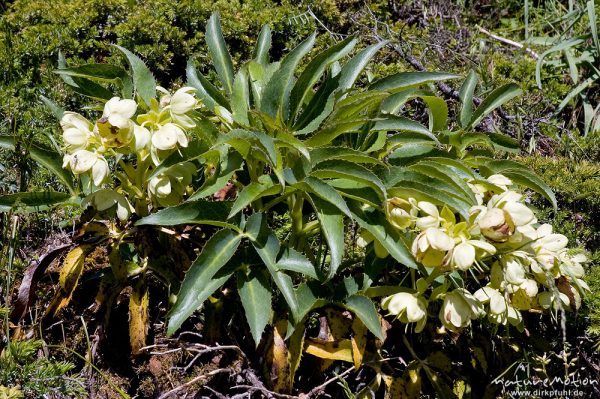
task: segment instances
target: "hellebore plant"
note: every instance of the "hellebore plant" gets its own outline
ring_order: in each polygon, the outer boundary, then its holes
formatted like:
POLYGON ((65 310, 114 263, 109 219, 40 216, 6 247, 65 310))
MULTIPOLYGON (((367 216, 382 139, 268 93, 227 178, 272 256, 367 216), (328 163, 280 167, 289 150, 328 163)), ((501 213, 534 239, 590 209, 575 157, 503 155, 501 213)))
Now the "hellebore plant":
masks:
MULTIPOLYGON (((539 178, 515 162, 494 159, 494 150, 515 151, 519 144, 501 134, 476 132, 474 128, 492 111, 521 93, 512 83, 492 91, 475 110, 472 103, 478 77, 471 72, 461 88, 458 130, 448 131, 448 104, 431 89, 430 83, 458 76, 432 72, 403 72, 371 82, 361 79, 363 70, 385 42, 352 53, 358 39, 350 37, 315 55, 308 63, 300 63, 316 43, 314 33, 277 62, 270 62, 271 31, 263 27, 252 59, 234 69, 216 14, 207 23, 206 41, 220 83, 212 83, 188 62, 186 86, 172 91, 159 87, 139 57, 120 47, 130 65, 130 73, 117 66, 95 64, 57 70, 74 91, 99 101, 98 114, 92 122, 77 113, 58 111, 63 131, 63 167, 79 178, 79 187, 37 147, 32 147, 31 156, 42 161, 63 180, 71 193, 25 193, 0 199, 0 204, 28 206, 55 206, 78 198, 85 209, 82 230, 63 264, 59 291, 48 312, 55 313, 67 304, 85 268, 85 257, 99 242, 107 247, 110 264, 104 271, 97 299, 108 313, 119 293, 130 286, 130 339, 134 353, 146 345, 150 276, 156 276, 169 290, 168 334, 173 334, 210 298, 213 303, 239 297, 248 327, 246 336, 256 345, 285 345, 286 356, 264 358, 278 370, 274 390, 291 392, 302 352, 326 359, 349 361, 359 368, 367 351, 378 359, 379 353, 366 344, 369 331, 375 339, 384 340, 379 307, 417 333, 428 334, 435 325, 457 333, 487 315, 489 322, 523 330, 522 312, 578 308, 587 287, 583 280, 585 256, 568 251, 566 238, 537 220, 519 187, 535 190, 556 205, 553 194, 539 178), (326 312, 329 326, 340 326, 344 317, 352 320, 343 328, 332 328, 327 341, 306 335, 313 312, 326 312), (425 105, 429 115, 428 126, 402 116, 413 100, 425 105), (116 96, 103 85, 108 82, 122 91, 116 96)), ((11 137, 0 140, 3 147, 15 147, 11 137)))

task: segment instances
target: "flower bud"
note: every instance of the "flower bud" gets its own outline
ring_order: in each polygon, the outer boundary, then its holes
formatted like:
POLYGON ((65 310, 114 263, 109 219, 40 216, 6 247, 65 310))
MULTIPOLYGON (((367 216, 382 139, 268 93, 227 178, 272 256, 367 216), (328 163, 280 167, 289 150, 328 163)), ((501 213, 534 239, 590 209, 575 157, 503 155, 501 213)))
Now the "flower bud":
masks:
POLYGON ((396 229, 404 230, 412 226, 415 220, 416 208, 408 201, 399 197, 395 197, 387 200, 385 206, 387 219, 396 229))

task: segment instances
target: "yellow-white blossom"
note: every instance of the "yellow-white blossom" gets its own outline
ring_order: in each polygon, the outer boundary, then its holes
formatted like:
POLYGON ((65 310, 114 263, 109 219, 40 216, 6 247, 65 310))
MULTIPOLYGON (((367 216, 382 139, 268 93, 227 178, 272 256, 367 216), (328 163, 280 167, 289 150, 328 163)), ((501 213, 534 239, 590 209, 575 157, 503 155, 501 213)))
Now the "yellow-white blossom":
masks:
POLYGON ((385 298, 382 302, 383 309, 388 310, 390 314, 395 315, 402 323, 417 323, 415 331, 418 333, 422 331, 425 325, 427 318, 427 303, 424 298, 420 297, 419 295, 406 292, 401 292, 385 298))
POLYGON ((82 203, 82 207, 93 206, 97 211, 102 212, 108 210, 114 207, 118 218, 122 221, 126 221, 134 210, 126 197, 110 189, 101 189, 87 196, 82 203))
POLYGON ((407 200, 398 197, 394 197, 387 200, 385 204, 386 216, 389 222, 398 229, 403 230, 410 228, 415 222, 418 211, 415 200, 411 198, 407 200))
POLYGON ((139 153, 148 151, 150 147, 152 134, 147 128, 139 125, 134 125, 134 145, 135 151, 139 153))
POLYGON ((137 109, 137 104, 134 100, 128 99, 121 99, 118 97, 114 97, 107 101, 104 107, 102 118, 106 118, 109 124, 120 129, 128 128, 132 122, 131 120, 137 109))
POLYGON ((65 112, 62 117, 60 123, 63 130, 63 139, 68 151, 74 151, 86 148, 90 139, 93 135, 93 124, 81 115, 73 112, 65 112))
POLYGON ((468 291, 462 288, 458 288, 451 292, 446 293, 440 310, 439 317, 443 325, 450 331, 456 331, 469 325, 471 321, 483 316, 485 313, 482 304, 468 291))
POLYGON ((74 174, 83 174, 91 171, 92 178, 95 185, 98 186, 102 184, 109 174, 109 168, 106 159, 98 153, 85 150, 79 150, 71 154, 66 154, 63 159, 63 167, 68 167, 74 174))
POLYGON ((153 133, 151 142, 153 147, 159 150, 169 150, 177 148, 177 146, 186 147, 188 146, 188 139, 184 131, 176 125, 172 123, 166 123, 153 133))
POLYGON ((437 267, 441 266, 448 252, 453 249, 455 243, 452 237, 442 230, 438 228, 430 227, 418 235, 412 243, 412 253, 414 257, 426 267, 437 267))
POLYGON ((175 205, 180 202, 186 191, 186 188, 191 184, 193 175, 196 171, 194 165, 188 162, 184 162, 170 167, 170 168, 154 177, 148 182, 148 191, 151 197, 161 206, 170 206, 175 205))
POLYGON ((460 270, 468 270, 475 262, 478 255, 492 255, 496 253, 496 249, 493 245, 481 240, 465 240, 453 248, 451 260, 452 266, 460 270))

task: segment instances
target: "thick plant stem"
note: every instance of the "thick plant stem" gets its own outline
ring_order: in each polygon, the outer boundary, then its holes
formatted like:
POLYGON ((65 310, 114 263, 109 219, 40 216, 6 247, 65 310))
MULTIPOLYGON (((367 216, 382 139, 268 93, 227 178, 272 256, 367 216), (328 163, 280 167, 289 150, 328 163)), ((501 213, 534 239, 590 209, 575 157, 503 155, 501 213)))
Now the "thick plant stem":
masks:
POLYGON ((302 212, 304 199, 302 196, 294 195, 290 198, 290 204, 292 224, 291 234, 290 241, 290 245, 297 250, 302 250, 299 247, 301 242, 300 238, 302 234, 304 226, 303 221, 303 216, 302 212))

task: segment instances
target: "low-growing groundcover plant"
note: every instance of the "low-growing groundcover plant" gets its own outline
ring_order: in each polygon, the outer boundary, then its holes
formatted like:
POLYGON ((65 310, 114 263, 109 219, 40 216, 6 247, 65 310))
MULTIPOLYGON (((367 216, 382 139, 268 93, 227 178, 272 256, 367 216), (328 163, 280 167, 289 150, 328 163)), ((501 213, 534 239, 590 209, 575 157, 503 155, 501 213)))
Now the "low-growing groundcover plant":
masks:
MULTIPOLYGON (((21 210, 77 204, 82 205, 81 227, 63 261, 57 292, 46 313, 55 317, 70 301, 86 269, 86 258, 98 245, 106 248, 109 263, 102 270, 97 298, 106 321, 121 292, 129 292, 129 337, 132 354, 142 355, 148 342, 150 287, 159 280, 168 292, 167 336, 196 326, 186 320, 208 303, 239 301, 245 322, 237 341, 254 341, 270 390, 294 394, 318 386, 299 374, 304 364, 314 361, 323 372, 344 361, 368 379, 365 383, 340 382, 348 397, 361 397, 380 390, 388 397, 418 397, 420 390, 445 397, 492 395, 496 391, 477 380, 482 372, 489 384, 500 366, 484 346, 474 346, 472 363, 454 357, 456 351, 426 351, 427 342, 460 342, 478 333, 494 345, 526 346, 541 312, 564 320, 564 312, 578 309, 588 288, 583 280, 585 256, 569 249, 566 237, 552 232, 552 225, 539 224, 523 190, 533 189, 556 203, 545 183, 517 162, 494 159, 494 151, 515 150, 515 141, 498 133, 480 133, 475 128, 489 113, 521 93, 513 83, 492 91, 475 110, 472 105, 478 77, 471 72, 460 88, 461 107, 457 113, 457 127, 450 130, 448 104, 431 89, 430 83, 459 77, 439 72, 403 72, 371 82, 360 80, 369 60, 386 42, 376 43, 353 53, 359 39, 351 36, 302 63, 316 42, 314 33, 278 61, 270 61, 270 28, 263 27, 252 59, 234 69, 215 13, 207 23, 206 40, 219 82, 210 82, 188 61, 186 86, 172 89, 158 88, 151 72, 135 54, 118 46, 129 63, 129 70, 102 63, 60 68, 57 72, 74 91, 93 99, 87 118, 47 101, 61 121, 63 155, 33 145, 29 154, 61 178, 69 192, 22 193, 0 198, 2 209, 21 210), (428 111, 428 125, 403 116, 417 103, 428 111), (388 356, 401 348, 404 367, 388 356)), ((15 147, 14 138, 1 137, 2 147, 15 147)), ((206 316, 204 330, 214 328, 206 316)))

